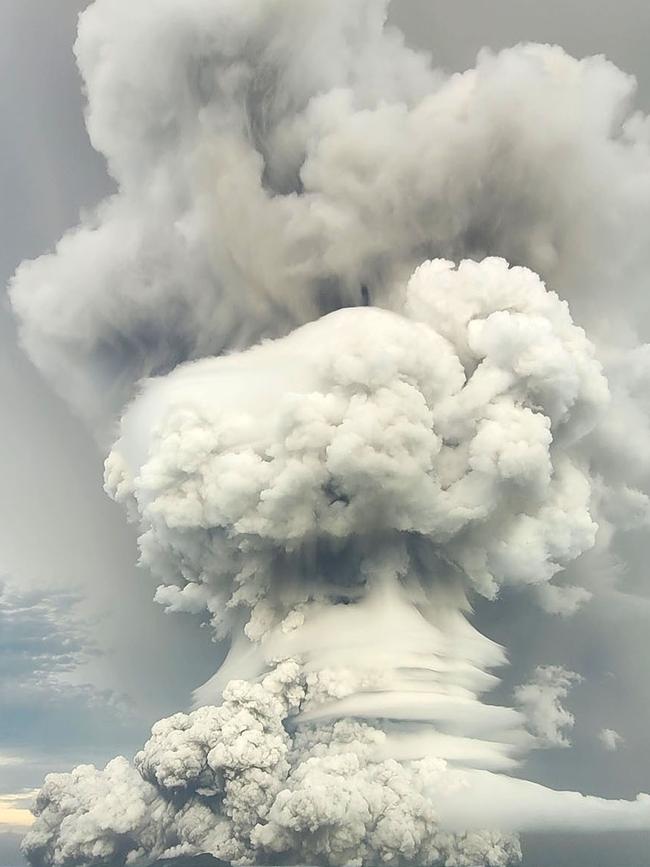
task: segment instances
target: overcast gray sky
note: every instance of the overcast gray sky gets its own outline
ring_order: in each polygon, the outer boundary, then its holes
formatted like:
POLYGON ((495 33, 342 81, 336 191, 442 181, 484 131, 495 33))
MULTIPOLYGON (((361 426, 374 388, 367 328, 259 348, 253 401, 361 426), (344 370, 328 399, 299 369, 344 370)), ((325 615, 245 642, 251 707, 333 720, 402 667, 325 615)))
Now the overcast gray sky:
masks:
MULTIPOLYGON (((6 411, 0 433, 3 484, 0 488, 0 699, 0 867, 17 863, 14 797, 38 786, 45 772, 135 749, 156 717, 186 706, 191 689, 213 672, 219 660, 218 650, 188 618, 166 618, 152 602, 152 579, 135 569, 135 541, 120 512, 101 492, 102 456, 84 427, 49 389, 17 347, 12 316, 5 302, 0 309, 0 398, 6 411), (129 607, 118 604, 129 585, 129 607)), ((0 268, 4 285, 19 262, 51 248, 66 228, 77 223, 79 209, 93 204, 111 188, 101 159, 90 149, 83 125, 83 101, 71 51, 80 0, 3 0, 0 9, 0 177, 2 185, 0 268)), ((625 797, 650 786, 647 730, 650 683, 636 648, 647 646, 650 606, 619 598, 617 605, 590 606, 574 623, 526 614, 519 603, 516 623, 508 617, 507 602, 497 610, 486 605, 478 613, 487 632, 514 649, 513 683, 537 661, 560 662, 587 675, 572 704, 577 718, 574 749, 541 755, 531 762, 529 774, 551 785, 625 797), (595 739, 604 722, 626 735, 626 748, 613 755, 602 752, 595 739), (606 721, 600 717, 603 694, 612 712, 606 721)), ((650 4, 645 0, 419 0, 394 0, 391 16, 413 45, 432 50, 436 63, 451 71, 469 67, 482 45, 497 49, 522 41, 558 42, 577 56, 602 52, 639 79, 639 106, 650 107, 650 4)), ((527 865, 536 866, 640 867, 649 839, 626 835, 596 841, 531 839, 527 865)), ((629 540, 635 588, 645 585, 644 540, 629 540)))

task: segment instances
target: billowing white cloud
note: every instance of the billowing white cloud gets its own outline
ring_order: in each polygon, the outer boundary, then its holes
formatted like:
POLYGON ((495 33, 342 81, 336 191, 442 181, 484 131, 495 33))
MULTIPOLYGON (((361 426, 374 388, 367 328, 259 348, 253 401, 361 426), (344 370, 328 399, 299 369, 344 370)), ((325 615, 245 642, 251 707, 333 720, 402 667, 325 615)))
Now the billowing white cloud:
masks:
POLYGON ((555 791, 504 775, 530 747, 566 746, 573 716, 560 705, 578 676, 558 666, 539 667, 532 682, 516 689, 517 711, 483 703, 482 696, 496 681, 486 670, 503 662, 500 650, 465 622, 466 592, 495 596, 500 586, 550 583, 561 567, 595 544, 596 526, 589 510, 600 502, 603 482, 591 471, 587 438, 608 407, 609 391, 591 344, 571 320, 567 307, 530 271, 490 258, 481 263, 432 261, 419 267, 405 288, 403 313, 361 308, 342 310, 246 352, 192 363, 146 384, 123 418, 120 437, 107 461, 107 487, 139 524, 142 559, 163 581, 157 599, 174 610, 207 610, 218 632, 232 637, 231 656, 200 697, 222 701, 157 723, 133 768, 118 759, 102 773, 86 767, 47 783, 38 803, 39 820, 25 842, 31 861, 64 864, 89 861, 102 827, 101 857, 149 862, 162 856, 206 852, 233 863, 250 863, 270 855, 334 864, 411 863, 444 864, 472 856, 497 866, 518 859, 517 831, 645 827, 650 819, 650 797, 620 803, 555 791), (132 792, 135 823, 124 827, 122 804, 111 804, 115 784, 132 792), (60 804, 81 787, 85 800, 68 815, 60 804), (98 816, 79 840, 80 813, 98 816), (238 671, 250 680, 228 680, 238 671))
POLYGON ((615 730, 607 728, 604 728, 599 732, 598 737, 604 749, 611 752, 615 752, 624 741, 623 737, 615 730))
POLYGON ((575 720, 573 715, 562 706, 561 700, 565 698, 573 684, 581 680, 580 676, 559 666, 540 666, 536 670, 532 681, 518 687, 515 691, 515 701, 527 718, 531 730, 538 740, 539 746, 554 747, 567 747, 571 745, 564 731, 573 727, 575 720))
POLYGON ((106 441, 120 413, 119 436, 106 461, 106 487, 139 527, 141 560, 161 581, 155 598, 169 610, 201 613, 232 646, 222 669, 197 694, 197 710, 161 721, 133 765, 118 758, 103 771, 87 766, 48 779, 37 803, 38 819, 24 846, 34 865, 147 864, 159 857, 207 852, 236 864, 283 858, 328 864, 504 865, 519 859, 518 831, 649 827, 650 800, 611 801, 551 790, 508 775, 532 747, 564 745, 574 718, 560 704, 577 676, 558 666, 542 668, 516 692, 516 709, 486 702, 505 652, 466 622, 473 593, 496 599, 503 588, 531 589, 548 612, 570 615, 598 589, 571 585, 563 572, 590 550, 606 551, 616 531, 649 523, 648 394, 650 354, 638 344, 634 314, 644 304, 650 210, 648 121, 629 109, 634 82, 602 58, 575 60, 556 47, 531 45, 480 55, 475 69, 446 78, 385 25, 387 0, 189 0, 182 4, 96 0, 81 17, 76 52, 88 95, 88 126, 93 143, 106 157, 118 190, 47 256, 19 267, 10 291, 28 353, 106 441))
POLYGON ((149 383, 122 420, 122 433, 107 462, 107 489, 139 518, 142 559, 164 582, 156 598, 174 610, 208 609, 216 626, 228 627, 246 607, 253 612, 246 633, 258 637, 299 603, 320 597, 358 599, 390 563, 401 577, 436 583, 439 576, 423 574, 418 560, 440 558, 467 578, 470 587, 492 598, 502 584, 542 584, 594 543, 596 527, 590 513, 591 477, 577 445, 607 406, 607 386, 585 334, 572 324, 566 306, 527 269, 509 269, 503 260, 487 259, 480 265, 465 260, 457 270, 442 260, 421 265, 407 286, 405 316, 373 308, 342 309, 277 341, 263 344, 243 354, 196 362, 149 383), (453 312, 443 309, 449 296, 457 302, 453 312), (310 550, 315 562, 304 568, 310 550), (340 573, 327 575, 335 563, 340 573))

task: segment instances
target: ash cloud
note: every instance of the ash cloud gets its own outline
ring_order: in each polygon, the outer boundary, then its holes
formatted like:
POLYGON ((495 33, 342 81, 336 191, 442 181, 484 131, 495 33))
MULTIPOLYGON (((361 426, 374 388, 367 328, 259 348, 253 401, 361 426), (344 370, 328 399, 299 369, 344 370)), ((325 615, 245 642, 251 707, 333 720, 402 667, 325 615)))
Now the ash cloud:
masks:
POLYGON ((204 707, 189 715, 179 714, 155 724, 149 741, 131 766, 123 759, 114 759, 102 773, 83 765, 68 775, 50 775, 35 805, 39 820, 24 849, 31 863, 141 863, 204 852, 231 863, 271 863, 279 857, 314 860, 333 864, 390 863, 469 863, 468 857, 498 867, 519 856, 517 838, 492 832, 451 834, 440 831, 429 792, 445 787, 445 763, 430 758, 407 765, 368 760, 383 733, 368 726, 342 721, 329 728, 304 731, 297 750, 282 722, 306 698, 297 663, 283 663, 257 685, 235 680, 225 689, 221 707, 204 707))
POLYGON ((467 622, 474 594, 496 600, 502 588, 529 589, 548 612, 571 615, 599 588, 573 585, 568 574, 588 551, 607 551, 617 532, 648 525, 649 352, 635 328, 645 300, 650 164, 648 120, 631 109, 635 82, 601 57, 575 61, 558 47, 529 45, 479 56, 475 69, 448 78, 386 25, 386 0, 153 1, 97 0, 81 15, 76 53, 88 96, 88 126, 93 145, 105 155, 118 190, 61 241, 55 252, 19 267, 10 291, 27 353, 107 443, 117 435, 106 462, 106 488, 139 527, 140 559, 161 581, 155 599, 169 610, 201 614, 231 649, 220 671, 196 692, 196 710, 160 721, 133 763, 118 757, 102 771, 88 765, 46 780, 24 849, 33 865, 146 865, 159 858, 208 854, 235 864, 309 861, 325 865, 385 863, 501 867, 520 860, 518 832, 648 829, 650 798, 616 801, 551 790, 515 776, 530 749, 567 745, 573 717, 561 704, 579 676, 558 666, 541 666, 506 708, 487 702, 506 653, 467 622))
POLYGON ((631 108, 635 82, 601 57, 575 60, 556 47, 527 45, 479 57, 477 68, 446 78, 432 68, 428 58, 405 47, 399 32, 385 26, 386 0, 241 2, 236 11, 227 3, 186 2, 178 10, 159 0, 136 12, 126 0, 98 1, 82 14, 76 51, 88 96, 88 127, 94 146, 103 153, 119 189, 61 241, 55 253, 21 266, 13 282, 12 297, 29 355, 81 411, 97 424, 120 411, 140 376, 168 372, 180 361, 248 346, 261 336, 276 336, 337 307, 360 303, 364 285, 374 302, 391 306, 396 287, 425 259, 499 256, 532 268, 575 305, 582 321, 619 316, 623 299, 628 310, 643 304, 648 226, 648 137, 646 120, 631 108))
POLYGON ((624 739, 616 730, 605 728, 598 733, 598 737, 604 750, 611 752, 614 752, 618 749, 620 745, 624 743, 624 739))
POLYGON ((386 734, 378 727, 342 719, 330 726, 311 726, 292 738, 285 724, 288 716, 311 698, 299 664, 286 661, 256 684, 234 680, 226 687, 220 707, 205 707, 158 722, 133 765, 118 757, 102 771, 82 765, 70 774, 50 775, 36 802, 37 823, 25 840, 24 851, 32 864, 146 864, 162 859, 205 853, 234 864, 275 863, 279 860, 333 864, 434 864, 500 867, 519 861, 521 852, 514 833, 480 830, 484 820, 509 830, 576 829, 593 832, 609 828, 645 828, 650 816, 650 798, 643 796, 633 803, 591 798, 568 792, 554 792, 536 784, 484 771, 459 769, 434 756, 406 763, 377 757, 386 734))
POLYGON ((571 745, 566 735, 566 730, 572 728, 575 722, 574 716, 562 706, 561 701, 566 698, 572 686, 581 681, 580 676, 559 666, 541 666, 536 669, 533 680, 518 687, 515 691, 515 701, 526 716, 530 730, 537 736, 539 745, 550 747, 567 747, 571 745))
POLYGON ((272 623, 312 597, 359 599, 373 580, 373 572, 391 571, 402 579, 436 583, 436 557, 465 579, 468 586, 492 599, 503 584, 543 584, 595 543, 596 525, 590 513, 592 480, 578 446, 609 402, 607 386, 591 345, 571 320, 566 306, 528 269, 509 269, 504 260, 486 259, 483 263, 434 261, 420 265, 407 285, 404 316, 372 307, 342 310, 243 354, 193 363, 148 384, 122 420, 122 434, 106 463, 107 489, 140 518, 142 561, 165 580, 157 599, 175 610, 207 608, 217 628, 249 607, 248 637, 261 638, 272 623))

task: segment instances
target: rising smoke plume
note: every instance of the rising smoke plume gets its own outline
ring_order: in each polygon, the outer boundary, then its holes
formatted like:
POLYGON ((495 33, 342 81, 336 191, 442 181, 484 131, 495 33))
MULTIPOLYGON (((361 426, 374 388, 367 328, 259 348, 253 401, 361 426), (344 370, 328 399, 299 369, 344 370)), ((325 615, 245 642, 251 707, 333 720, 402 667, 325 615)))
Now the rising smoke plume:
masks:
POLYGON ((502 587, 527 587, 548 611, 569 615, 589 599, 591 588, 571 584, 571 568, 587 550, 608 545, 617 530, 648 523, 650 353, 631 323, 643 309, 644 251, 650 214, 650 139, 646 119, 629 111, 634 82, 602 58, 575 61, 557 47, 527 46, 480 56, 476 69, 446 78, 385 24, 386 0, 150 0, 96 0, 81 17, 76 54, 89 96, 88 128, 119 188, 48 256, 19 267, 10 291, 28 353, 106 442, 120 414, 118 437, 106 461, 106 488, 139 526, 141 559, 161 581, 155 598, 169 610, 201 614, 231 649, 221 670, 196 693, 197 709, 159 722, 133 764, 119 757, 101 771, 87 765, 46 780, 24 850, 33 865, 144 865, 163 857, 206 852, 233 863, 506 865, 519 859, 518 831, 650 828, 650 798, 618 802, 550 790, 512 775, 529 749, 565 745, 574 718, 560 703, 580 677, 557 666, 540 668, 506 708, 486 702, 505 654, 466 620, 474 593, 496 600, 502 587))

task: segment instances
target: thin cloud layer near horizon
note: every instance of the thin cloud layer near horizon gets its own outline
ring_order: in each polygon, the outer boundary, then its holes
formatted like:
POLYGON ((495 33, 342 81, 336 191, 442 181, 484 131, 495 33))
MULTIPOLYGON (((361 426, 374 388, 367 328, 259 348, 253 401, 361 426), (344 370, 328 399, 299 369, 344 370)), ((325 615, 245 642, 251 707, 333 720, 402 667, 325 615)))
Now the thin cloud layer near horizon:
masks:
POLYGON ((241 15, 215 2, 213 14, 194 2, 136 15, 128 3, 100 1, 87 17, 77 53, 90 103, 88 143, 81 83, 72 55, 77 15, 88 3, 9 0, 0 13, 4 136, 0 164, 5 192, 2 257, 6 285, 19 264, 51 250, 83 213, 84 228, 66 236, 55 256, 21 266, 1 313, 5 475, 0 544, 0 866, 17 867, 31 800, 46 774, 137 753, 156 719, 218 701, 229 678, 257 679, 279 658, 298 658, 299 669, 281 668, 249 692, 229 692, 221 711, 162 725, 133 765, 114 765, 108 777, 79 777, 44 795, 49 837, 38 824, 30 845, 33 863, 90 863, 93 845, 121 864, 107 782, 161 810, 124 832, 144 863, 179 846, 233 858, 351 858, 349 816, 326 815, 315 800, 312 820, 341 828, 326 846, 299 828, 303 800, 321 785, 386 810, 397 791, 417 845, 397 840, 395 826, 359 832, 357 856, 369 864, 395 848, 403 862, 473 857, 498 866, 515 859, 521 830, 525 867, 636 867, 646 855, 650 828, 645 806, 624 804, 650 788, 647 539, 647 258, 649 69, 645 42, 650 12, 644 3, 559 3, 393 0, 388 13, 409 47, 381 31, 378 1, 294 9, 288 0, 267 17, 250 2, 241 15), (463 693, 462 712, 426 705, 437 730, 405 739, 423 721, 410 655, 431 650, 432 632, 414 638, 413 605, 436 631, 440 663, 475 674, 435 682, 463 693), (380 683, 373 668, 383 649, 372 633, 379 590, 397 581, 384 634, 408 630, 410 644, 392 642, 380 683), (548 285, 496 264, 458 271, 439 265, 411 274, 424 259, 487 256, 532 268, 548 285), (237 740, 230 743, 230 715, 246 714, 268 741, 250 768, 237 740), (57 828, 68 791, 104 830, 57 828), (546 802, 543 787, 613 799, 592 822, 586 802, 546 802), (212 748, 223 744, 216 777, 194 777, 192 751, 212 748), (267 349, 172 372, 179 362, 246 349, 264 337, 278 338, 267 349), (140 377, 171 374, 143 395, 117 426, 140 377), (140 522, 134 527, 103 491, 103 460, 112 447, 105 487, 140 522), (523 42, 557 43, 573 57, 607 56, 578 65, 559 49, 511 47, 523 42), (182 770, 168 759, 188 729, 192 733, 182 770), (472 826, 474 838, 441 840, 439 817, 455 831, 472 826), (263 767, 265 797, 252 809, 252 779, 263 767), (426 745, 449 769, 416 766, 426 745), (456 763, 471 794, 455 803, 456 763), (381 775, 395 759, 405 771, 387 786, 381 775), (520 806, 529 798, 547 818, 533 821, 520 806), (183 809, 172 815, 167 798, 181 786, 183 809), (288 617, 296 637, 283 639, 275 627, 288 617), (534 789, 504 788, 511 772, 534 789), (401 720, 386 731, 372 728, 377 717, 401 720), (287 740, 285 721, 296 718, 299 734, 287 740), (354 743, 355 770, 339 756, 354 743), (336 619, 342 606, 358 612, 358 619, 336 619), (364 299, 391 312, 358 310, 364 299), (206 833, 209 814, 226 823, 206 833), (235 648, 216 676, 232 636, 235 648), (339 716, 356 722, 332 730, 339 716))

